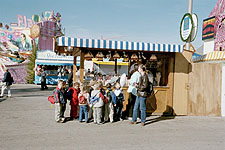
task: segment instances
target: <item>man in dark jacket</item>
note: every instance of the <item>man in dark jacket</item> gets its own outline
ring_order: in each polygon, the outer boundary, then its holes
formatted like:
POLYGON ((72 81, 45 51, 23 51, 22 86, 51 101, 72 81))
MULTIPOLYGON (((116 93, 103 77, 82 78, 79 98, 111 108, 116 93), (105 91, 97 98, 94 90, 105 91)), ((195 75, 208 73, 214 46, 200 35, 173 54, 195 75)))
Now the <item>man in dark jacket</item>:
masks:
POLYGON ((41 74, 41 90, 48 89, 47 84, 46 86, 46 81, 47 73, 45 69, 46 68, 43 68, 41 74))
POLYGON ((138 111, 139 106, 140 106, 141 114, 141 125, 143 126, 145 125, 146 117, 146 100, 148 96, 149 90, 148 92, 149 86, 149 80, 147 75, 145 71, 146 71, 145 65, 141 64, 138 69, 138 70, 140 73, 141 74, 138 85, 136 85, 137 87, 137 96, 134 107, 133 111, 133 115, 131 124, 136 124, 138 111))
POLYGON ((4 69, 4 73, 5 71, 4 76, 2 81, 2 85, 1 96, 0 97, 3 97, 5 89, 9 90, 8 91, 8 97, 11 97, 11 93, 10 86, 11 86, 13 82, 13 78, 11 76, 10 72, 8 72, 8 69, 4 69))

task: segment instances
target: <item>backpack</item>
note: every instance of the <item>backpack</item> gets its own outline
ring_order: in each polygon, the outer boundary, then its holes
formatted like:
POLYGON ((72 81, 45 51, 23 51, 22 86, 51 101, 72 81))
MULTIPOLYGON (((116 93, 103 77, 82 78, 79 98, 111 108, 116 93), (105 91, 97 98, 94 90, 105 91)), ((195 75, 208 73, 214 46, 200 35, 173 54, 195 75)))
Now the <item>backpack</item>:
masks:
POLYGON ((55 104, 55 99, 54 94, 56 94, 56 88, 53 92, 53 95, 49 96, 48 95, 48 100, 51 104, 55 104))
POLYGON ((49 95, 48 100, 51 104, 55 104, 55 99, 53 94, 52 96, 50 96, 49 95))
POLYGON ((86 98, 82 95, 81 95, 78 100, 79 100, 79 104, 86 104, 86 98))

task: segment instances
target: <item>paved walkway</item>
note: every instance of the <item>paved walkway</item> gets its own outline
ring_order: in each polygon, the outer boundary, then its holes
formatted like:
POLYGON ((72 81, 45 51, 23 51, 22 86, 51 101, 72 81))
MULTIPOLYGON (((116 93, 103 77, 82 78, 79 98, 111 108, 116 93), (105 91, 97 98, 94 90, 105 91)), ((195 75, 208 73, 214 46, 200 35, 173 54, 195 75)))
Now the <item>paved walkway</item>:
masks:
MULTIPOLYGON (((0 150, 40 150, 44 149, 51 150, 58 150, 63 149, 70 150, 106 150, 110 149, 119 150, 187 150, 225 150, 225 118, 217 117, 179 117, 163 118, 159 116, 150 117, 148 120, 147 125, 143 127, 139 124, 135 125, 130 125, 127 120, 111 124, 109 123, 100 126, 92 123, 87 124, 78 122, 77 120, 67 122, 63 124, 55 123, 54 118, 54 109, 47 100, 47 96, 51 95, 51 91, 55 88, 50 86, 48 91, 40 91, 40 86, 34 85, 13 85, 12 90, 13 98, 4 98, 0 99, 0 150)), ((69 104, 66 112, 66 116, 69 116, 69 104)))

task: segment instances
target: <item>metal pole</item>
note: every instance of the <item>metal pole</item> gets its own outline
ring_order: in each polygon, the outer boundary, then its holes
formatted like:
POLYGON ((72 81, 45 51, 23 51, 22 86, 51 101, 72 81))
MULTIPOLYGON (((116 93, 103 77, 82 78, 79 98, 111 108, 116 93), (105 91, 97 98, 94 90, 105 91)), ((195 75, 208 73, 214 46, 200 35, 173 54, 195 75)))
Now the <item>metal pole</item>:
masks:
MULTIPOLYGON (((188 13, 192 14, 192 6, 193 0, 189 0, 188 7, 188 13)), ((192 39, 189 38, 186 44, 186 50, 190 50, 190 40, 192 39)))

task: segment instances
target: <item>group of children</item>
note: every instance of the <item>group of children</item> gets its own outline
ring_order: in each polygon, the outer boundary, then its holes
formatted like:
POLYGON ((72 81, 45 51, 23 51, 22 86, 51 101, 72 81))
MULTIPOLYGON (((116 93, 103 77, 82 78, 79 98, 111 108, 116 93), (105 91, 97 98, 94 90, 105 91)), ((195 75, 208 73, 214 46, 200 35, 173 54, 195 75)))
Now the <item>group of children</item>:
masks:
POLYGON ((117 81, 114 88, 109 82, 104 90, 101 82, 93 82, 89 87, 78 84, 80 83, 75 83, 74 87, 70 87, 66 90, 66 84, 63 80, 59 80, 57 87, 53 92, 55 99, 55 121, 61 123, 65 122, 64 111, 65 113, 67 100, 69 100, 71 105, 70 114, 70 120, 73 120, 79 118, 79 121, 82 122, 84 117, 86 123, 90 122, 93 118, 94 123, 100 125, 106 122, 111 122, 118 121, 122 120, 122 112, 124 99, 124 95, 119 83, 117 81), (77 114, 79 110, 79 115, 77 114))

